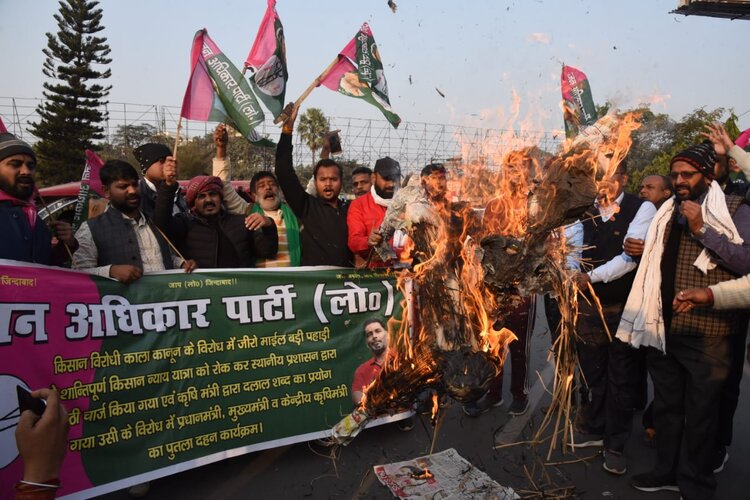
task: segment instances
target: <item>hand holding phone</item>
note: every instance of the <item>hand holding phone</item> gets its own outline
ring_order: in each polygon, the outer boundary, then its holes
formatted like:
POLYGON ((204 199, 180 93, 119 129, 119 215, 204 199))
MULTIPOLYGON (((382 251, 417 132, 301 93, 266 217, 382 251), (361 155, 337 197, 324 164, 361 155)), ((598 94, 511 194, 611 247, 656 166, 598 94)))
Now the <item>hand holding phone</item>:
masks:
POLYGON ((67 438, 69 425, 67 411, 59 401, 59 397, 56 391, 45 388, 30 393, 21 387, 17 392, 19 397, 19 406, 22 412, 18 422, 15 436, 18 449, 24 464, 23 480, 40 483, 58 478, 61 465, 67 449, 67 438), (26 406, 31 404, 36 408, 30 408, 26 406))
POLYGON ((33 397, 30 391, 19 385, 17 385, 17 393, 19 410, 20 414, 27 410, 31 411, 38 416, 41 417, 46 408, 46 401, 43 399, 33 397))
POLYGON ((328 142, 329 148, 329 152, 333 155, 342 153, 342 147, 341 140, 339 134, 340 130, 335 130, 327 133, 326 138, 328 142))

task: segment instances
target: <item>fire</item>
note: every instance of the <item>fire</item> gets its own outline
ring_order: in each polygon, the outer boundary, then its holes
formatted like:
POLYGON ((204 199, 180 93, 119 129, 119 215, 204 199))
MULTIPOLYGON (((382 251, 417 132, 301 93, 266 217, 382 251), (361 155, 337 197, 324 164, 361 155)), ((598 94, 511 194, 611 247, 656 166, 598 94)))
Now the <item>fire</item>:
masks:
POLYGON ((432 401, 431 420, 433 423, 436 421, 438 412, 439 410, 439 398, 437 394, 438 393, 433 393, 432 396, 432 401))
MULTIPOLYGON (((636 115, 605 117, 573 140, 566 140, 555 155, 536 149, 527 121, 518 133, 508 126, 503 132, 503 148, 483 147, 481 156, 454 160, 449 169, 460 184, 458 204, 450 201, 445 191, 446 179, 429 179, 426 188, 415 183, 398 191, 379 231, 386 236, 399 229, 408 234, 410 255, 416 262, 412 269, 397 270, 397 286, 404 292, 403 317, 389 320, 390 352, 386 365, 373 384, 365 389, 365 397, 355 414, 375 415, 404 410, 418 400, 432 403, 433 421, 438 413, 440 396, 445 393, 462 402, 478 399, 501 368, 507 344, 516 338, 512 331, 502 326, 502 319, 526 297, 551 290, 575 304, 575 286, 565 268, 566 247, 561 227, 581 216, 599 193, 610 194, 612 174, 631 146, 630 134, 639 126, 636 115)), ((514 121, 518 118, 520 100, 516 94, 510 115, 514 121)), ((576 317, 567 309, 563 317, 569 331, 576 317)), ((558 380, 568 380, 568 372, 561 373, 558 380)))

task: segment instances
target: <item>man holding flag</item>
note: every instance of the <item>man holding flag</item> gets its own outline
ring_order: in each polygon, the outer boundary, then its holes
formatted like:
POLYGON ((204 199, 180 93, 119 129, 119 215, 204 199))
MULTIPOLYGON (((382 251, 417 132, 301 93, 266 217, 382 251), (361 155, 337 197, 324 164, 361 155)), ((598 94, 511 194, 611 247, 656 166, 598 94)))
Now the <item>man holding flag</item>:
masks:
POLYGON ((309 195, 300 183, 293 166, 292 145, 293 128, 298 109, 293 103, 285 107, 284 113, 287 117, 283 124, 281 137, 276 152, 275 172, 287 202, 300 222, 301 227, 302 265, 327 265, 347 267, 352 266, 352 256, 347 244, 347 215, 348 203, 338 199, 342 186, 342 167, 331 159, 322 159, 314 166, 313 175, 317 196, 309 195))
POLYGON ((54 222, 54 231, 59 242, 53 250, 51 244, 52 234, 38 215, 34 205, 36 156, 30 145, 8 133, 0 133, 0 232, 3 236, 0 240, 0 258, 51 265, 53 263, 60 265, 66 261, 69 253, 75 251, 76 244, 70 224, 62 221, 54 222), (65 245, 70 249, 65 252, 65 245))

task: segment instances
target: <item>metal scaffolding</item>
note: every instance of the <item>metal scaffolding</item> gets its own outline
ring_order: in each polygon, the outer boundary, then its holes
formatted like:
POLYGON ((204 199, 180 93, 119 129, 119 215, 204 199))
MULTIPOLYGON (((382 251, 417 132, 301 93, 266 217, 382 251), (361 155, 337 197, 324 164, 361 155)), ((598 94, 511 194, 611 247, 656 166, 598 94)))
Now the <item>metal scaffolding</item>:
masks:
MULTIPOLYGON (((328 117, 331 129, 340 129, 345 158, 355 160, 364 165, 372 166, 378 158, 389 156, 399 161, 407 172, 419 171, 426 163, 449 160, 467 163, 477 161, 495 167, 502 153, 518 147, 535 145, 544 151, 553 152, 557 150, 562 138, 545 131, 520 131, 417 122, 402 122, 396 130, 385 120, 366 119, 347 117, 328 117)), ((119 126, 149 124, 161 134, 174 137, 180 112, 180 107, 151 104, 121 103, 110 102, 105 105, 107 118, 103 126, 106 140, 111 141, 119 126)), ((0 97, 0 116, 10 132, 33 144, 37 139, 29 132, 30 124, 38 119, 36 108, 43 100, 39 98, 0 97)), ((216 123, 196 122, 183 120, 182 137, 190 138, 211 133, 216 123)), ((311 152, 295 134, 295 164, 310 164, 311 152)), ((261 134, 275 140, 279 130, 269 116, 259 129, 261 134)))

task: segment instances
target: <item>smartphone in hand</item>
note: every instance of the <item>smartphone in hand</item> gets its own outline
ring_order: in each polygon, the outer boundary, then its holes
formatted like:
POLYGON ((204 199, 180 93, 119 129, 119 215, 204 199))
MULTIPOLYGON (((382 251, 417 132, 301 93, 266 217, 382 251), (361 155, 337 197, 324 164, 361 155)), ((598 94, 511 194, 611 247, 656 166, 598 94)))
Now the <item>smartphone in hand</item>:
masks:
POLYGON ((332 155, 338 154, 342 153, 342 146, 340 137, 338 131, 333 131, 328 133, 327 137, 329 144, 329 150, 332 155))
POLYGON ((17 384, 17 393, 19 410, 22 414, 25 410, 30 410, 37 415, 41 417, 46 408, 46 401, 40 398, 33 397, 30 392, 21 386, 17 384))

